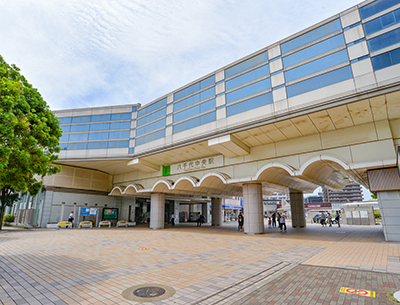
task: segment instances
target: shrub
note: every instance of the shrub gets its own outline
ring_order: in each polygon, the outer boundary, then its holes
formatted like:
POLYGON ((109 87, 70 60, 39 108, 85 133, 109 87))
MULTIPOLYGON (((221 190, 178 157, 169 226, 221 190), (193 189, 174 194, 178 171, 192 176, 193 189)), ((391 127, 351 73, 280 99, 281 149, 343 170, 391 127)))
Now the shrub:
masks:
POLYGON ((8 215, 4 215, 3 220, 5 222, 14 222, 15 218, 15 216, 10 214, 6 214, 8 215))
POLYGON ((379 210, 374 210, 374 218, 376 219, 380 219, 381 218, 381 214, 379 210))

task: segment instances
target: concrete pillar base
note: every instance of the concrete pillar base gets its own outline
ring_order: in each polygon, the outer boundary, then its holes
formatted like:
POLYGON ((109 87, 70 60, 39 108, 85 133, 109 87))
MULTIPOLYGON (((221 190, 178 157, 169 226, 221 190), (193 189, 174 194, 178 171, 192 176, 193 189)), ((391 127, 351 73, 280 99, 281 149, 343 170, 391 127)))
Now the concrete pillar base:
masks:
POLYGON ((160 193, 152 193, 151 196, 150 218, 150 228, 153 229, 164 229, 165 206, 165 195, 160 193))
POLYGON ((212 226, 220 226, 222 222, 222 199, 220 198, 213 198, 211 199, 212 211, 212 226))
POLYGON ((259 182, 254 184, 247 184, 243 185, 244 224, 244 233, 252 235, 255 234, 263 234, 264 232, 263 202, 262 195, 262 186, 259 182))
POLYGON ((290 189, 290 201, 291 205, 292 223, 292 227, 295 228, 304 228, 306 227, 306 223, 304 205, 303 192, 298 190, 290 189))

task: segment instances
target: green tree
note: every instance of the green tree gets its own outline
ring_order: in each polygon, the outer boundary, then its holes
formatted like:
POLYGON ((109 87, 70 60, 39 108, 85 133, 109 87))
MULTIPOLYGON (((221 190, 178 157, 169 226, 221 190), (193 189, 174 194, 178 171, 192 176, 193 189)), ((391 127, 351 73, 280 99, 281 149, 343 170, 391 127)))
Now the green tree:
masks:
POLYGON ((0 55, 0 231, 5 207, 11 205, 18 197, 18 192, 30 192, 34 197, 41 188, 40 178, 46 175, 50 175, 59 172, 60 168, 52 165, 53 161, 57 160, 60 149, 58 145, 62 132, 57 118, 50 110, 38 91, 30 85, 15 65, 8 65, 0 55))

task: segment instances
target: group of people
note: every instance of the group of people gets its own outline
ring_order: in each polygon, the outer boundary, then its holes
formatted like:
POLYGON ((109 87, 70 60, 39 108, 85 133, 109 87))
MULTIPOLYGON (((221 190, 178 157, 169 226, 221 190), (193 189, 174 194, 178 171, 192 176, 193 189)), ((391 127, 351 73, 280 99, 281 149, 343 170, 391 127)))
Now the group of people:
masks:
POLYGON ((339 211, 336 211, 336 214, 334 218, 333 217, 328 211, 326 216, 324 212, 321 213, 321 215, 320 224, 323 226, 327 226, 328 223, 330 228, 331 226, 332 228, 333 219, 335 220, 338 225, 339 228, 340 226, 340 215, 339 211))
POLYGON ((286 232, 287 230, 286 222, 286 218, 284 214, 277 213, 273 213, 269 218, 268 216, 268 224, 269 228, 276 228, 276 222, 278 222, 279 228, 281 232, 286 232))

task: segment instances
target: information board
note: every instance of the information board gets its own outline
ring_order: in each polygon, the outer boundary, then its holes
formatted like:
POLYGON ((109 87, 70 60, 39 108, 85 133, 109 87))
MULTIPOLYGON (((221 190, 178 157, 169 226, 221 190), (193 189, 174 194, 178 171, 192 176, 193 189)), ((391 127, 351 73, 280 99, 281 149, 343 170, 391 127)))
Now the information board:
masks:
POLYGON ((104 208, 103 211, 103 219, 106 220, 114 220, 118 219, 118 208, 104 208))

